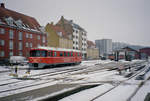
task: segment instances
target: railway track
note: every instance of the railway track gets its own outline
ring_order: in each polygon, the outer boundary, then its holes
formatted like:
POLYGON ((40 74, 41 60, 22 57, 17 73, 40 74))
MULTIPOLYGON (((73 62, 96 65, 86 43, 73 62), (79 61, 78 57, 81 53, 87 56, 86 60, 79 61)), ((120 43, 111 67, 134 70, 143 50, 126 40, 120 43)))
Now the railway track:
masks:
POLYGON ((127 79, 120 82, 112 88, 101 94, 95 97, 91 100, 89 101, 93 101, 106 94, 110 92, 120 85, 124 83, 126 82, 124 81, 127 81, 131 79, 139 74, 145 70, 146 70, 146 65, 143 69, 137 72, 127 79))
POLYGON ((23 80, 23 78, 17 78, 20 80, 16 81, 13 81, 8 83, 4 83, 2 84, 1 82, 0 87, 6 88, 4 87, 9 88, 6 86, 12 85, 12 86, 16 85, 20 85, 20 86, 9 89, 0 90, 0 94, 3 93, 5 93, 13 91, 22 89, 30 87, 38 86, 44 84, 46 84, 57 81, 57 80, 54 79, 50 76, 55 76, 61 74, 69 73, 69 74, 73 73, 82 72, 93 72, 97 70, 102 70, 106 68, 104 67, 98 68, 98 67, 96 64, 95 67, 93 67, 93 65, 92 68, 95 68, 96 67, 97 68, 93 70, 90 68, 91 66, 83 66, 82 65, 82 69, 80 65, 78 66, 76 66, 72 68, 67 68, 63 70, 61 70, 56 68, 56 71, 45 72, 43 73, 31 75, 28 77, 31 78, 27 80, 23 80), (24 84, 28 83, 28 82, 29 80, 33 80, 34 81, 29 83, 31 84, 25 85, 24 84))
MULTIPOLYGON (((11 86, 21 84, 21 86, 14 88, 10 89, 0 90, 0 93, 8 92, 16 90, 19 90, 24 88, 36 86, 52 82, 54 82, 54 80, 50 77, 53 76, 66 73, 70 72, 68 73, 78 71, 88 68, 86 67, 82 68, 84 67, 80 68, 78 68, 63 70, 62 72, 62 70, 55 72, 57 71, 53 72, 50 72, 44 73, 37 75, 38 74, 30 76, 30 77, 34 77, 39 76, 41 77, 33 80, 35 82, 31 82, 34 84, 29 83, 31 84, 25 86, 25 85, 22 84, 26 84, 24 83, 28 82, 28 80, 24 80, 7 83, 3 84, 1 84, 0 87, 6 88, 5 87, 7 88, 8 85, 13 85, 11 86), (46 77, 46 79, 43 78, 46 77), (43 80, 45 81, 42 81, 43 80)), ((24 78, 20 78, 18 79, 22 79, 24 78)))

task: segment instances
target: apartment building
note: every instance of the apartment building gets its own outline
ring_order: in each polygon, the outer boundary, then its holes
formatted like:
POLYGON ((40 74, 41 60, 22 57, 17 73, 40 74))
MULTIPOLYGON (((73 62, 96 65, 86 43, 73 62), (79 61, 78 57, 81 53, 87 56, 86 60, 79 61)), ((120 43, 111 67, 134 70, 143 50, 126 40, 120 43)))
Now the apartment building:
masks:
POLYGON ((96 47, 100 49, 99 50, 100 54, 99 52, 100 56, 104 57, 108 57, 109 56, 107 55, 112 53, 112 39, 98 39, 100 40, 95 40, 96 46, 96 47))
POLYGON ((5 7, 4 3, 1 3, 0 6, 0 59, 7 59, 11 56, 23 56, 28 57, 29 55, 29 50, 38 46, 46 46, 47 44, 47 36, 44 30, 44 27, 40 26, 40 25, 36 20, 35 18, 28 16, 24 14, 19 13, 15 11, 10 10, 6 8, 5 7))
POLYGON ((73 40, 73 49, 80 50, 82 53, 83 58, 86 58, 87 54, 87 33, 82 27, 77 24, 72 21, 74 20, 68 20, 66 19, 62 16, 61 18, 56 25, 61 27, 65 31, 67 36, 71 39, 73 40))
POLYGON ((73 44, 72 37, 69 37, 66 33, 61 27, 57 26, 52 23, 50 24, 48 23, 45 28, 46 31, 48 35, 47 36, 47 46, 54 47, 64 48, 69 49, 73 49, 73 44))

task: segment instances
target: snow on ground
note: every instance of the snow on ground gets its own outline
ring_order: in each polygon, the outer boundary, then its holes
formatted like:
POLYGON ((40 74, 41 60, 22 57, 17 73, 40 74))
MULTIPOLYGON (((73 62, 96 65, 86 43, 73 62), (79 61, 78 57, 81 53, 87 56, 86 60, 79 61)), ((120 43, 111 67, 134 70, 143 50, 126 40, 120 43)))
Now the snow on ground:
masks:
POLYGON ((131 101, 144 101, 145 98, 148 93, 150 93, 150 81, 149 81, 145 83, 139 90, 136 94, 137 95, 133 96, 133 99, 132 97, 131 101))
MULTIPOLYGON (((135 95, 136 96, 132 96, 134 97, 130 100, 132 101, 144 101, 145 98, 148 93, 150 93, 150 80, 147 81, 146 82, 138 91, 135 95)), ((146 80, 150 77, 150 70, 147 74, 146 72, 145 79, 146 80)), ((150 64, 148 65, 150 66, 150 64)), ((150 67, 149 67, 149 68, 150 68, 150 67)))
POLYGON ((112 62, 111 60, 91 60, 87 61, 82 61, 81 65, 91 66, 97 64, 104 64, 112 62))
POLYGON ((102 96, 95 100, 93 101, 127 101, 127 100, 136 89, 137 87, 137 85, 121 85, 117 87, 111 91, 102 96))
MULTIPOLYGON (((101 81, 122 81, 127 79, 122 76, 118 75, 118 72, 114 70, 113 71, 101 70, 99 71, 95 71, 95 72, 79 74, 71 75, 69 73, 57 75, 55 76, 51 76, 52 79, 49 80, 49 82, 37 86, 33 86, 17 90, 10 91, 9 93, 7 92, 1 93, 0 96, 1 97, 10 95, 27 91, 44 87, 56 84, 57 83, 87 83, 88 85, 88 82, 100 82, 102 85, 86 90, 80 92, 70 96, 63 99, 61 100, 64 101, 86 101, 90 100, 99 95, 100 95, 113 87, 115 87, 114 86, 108 83, 101 83, 101 81), (60 78, 65 78, 66 81, 59 80, 57 81, 53 81, 54 79, 52 78, 62 79, 60 78)), ((116 88, 97 99, 94 101, 126 101, 137 88, 141 81, 137 80, 134 78, 116 87, 116 88)), ((29 85, 41 83, 46 81, 48 80, 42 80, 36 81, 38 80, 28 80, 23 82, 22 82, 11 85, 11 84, 0 87, 0 91, 3 91, 20 87, 24 87, 25 85, 29 85)), ((92 66, 96 64, 103 64, 110 63, 113 61, 107 60, 104 61, 100 60, 94 60, 90 61, 83 61, 79 67, 86 66, 92 66)), ((5 72, 2 78, 2 74, 4 73, 0 74, 0 85, 6 83, 14 82, 19 81, 18 79, 14 79, 9 76, 9 73, 11 72, 6 73, 5 72), (4 79, 9 79, 11 80, 6 80, 4 79)), ((74 66, 69 66, 71 67, 55 68, 51 69, 35 70, 31 70, 31 73, 32 75, 41 73, 54 72, 57 70, 61 69, 70 68, 74 68, 74 66)), ((140 94, 140 90, 135 97, 140 95, 146 89, 148 90, 150 86, 148 86, 150 83, 150 82, 148 82, 141 88, 141 92, 140 94)), ((19 77, 21 77, 25 75, 26 70, 21 70, 22 69, 18 70, 19 77)), ((10 70, 9 69, 2 66, 0 66, 0 71, 10 70)), ((137 100, 133 98, 132 101, 143 101, 141 100, 137 100)), ((147 75, 150 75, 149 73, 147 73, 146 77, 148 77, 147 75)), ((146 97, 146 93, 142 95, 146 97)), ((136 60, 132 62, 139 61, 141 60, 136 60)), ((25 69, 28 66, 24 66, 25 69)), ((20 67, 18 68, 24 68, 22 67, 18 66, 20 67)))
MULTIPOLYGON (((4 92, 0 94, 0 97, 8 96, 11 95, 24 92, 32 90, 37 89, 44 87, 46 87, 59 83, 56 81, 50 83, 48 83, 50 82, 46 83, 40 85, 28 87, 22 89, 10 91, 8 92, 4 92)), ((7 87, 2 89, 1 87, 1 90, 6 90, 12 86, 10 85, 7 87)), ((31 84, 29 80, 28 83, 27 82, 22 85, 22 87, 26 85, 27 83, 27 85, 30 84, 31 84)), ((16 88, 20 86, 16 85, 17 87, 16 88)), ((15 87, 14 85, 13 88, 15 87)), ((38 81, 38 83, 39 83, 39 82, 38 81)))
POLYGON ((99 86, 86 90, 82 91, 78 93, 72 95, 68 97, 62 99, 59 101, 89 101, 98 96, 101 94, 105 93, 106 91, 112 88, 113 88, 113 86, 109 84, 104 84, 99 86))

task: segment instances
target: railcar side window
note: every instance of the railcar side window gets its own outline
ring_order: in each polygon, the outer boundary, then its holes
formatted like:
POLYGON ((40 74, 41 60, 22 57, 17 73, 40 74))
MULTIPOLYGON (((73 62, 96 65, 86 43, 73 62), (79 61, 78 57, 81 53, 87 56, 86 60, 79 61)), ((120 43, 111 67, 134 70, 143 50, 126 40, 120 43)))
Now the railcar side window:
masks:
POLYGON ((48 56, 51 56, 51 52, 48 52, 48 56))
POLYGON ((68 51, 68 56, 70 56, 70 53, 68 51))
POLYGON ((67 56, 66 52, 64 52, 64 56, 67 56))
POLYGON ((73 52, 71 52, 71 56, 73 56, 73 52))
POLYGON ((63 54, 64 53, 60 52, 60 56, 63 56, 63 54))
POLYGON ((54 54, 55 58, 57 55, 57 53, 55 51, 54 54))
POLYGON ((78 53, 78 56, 80 56, 80 53, 78 53))
POLYGON ((41 51, 41 55, 42 57, 46 57, 47 55, 47 51, 41 51))
POLYGON ((53 51, 51 51, 51 55, 53 58, 53 51))

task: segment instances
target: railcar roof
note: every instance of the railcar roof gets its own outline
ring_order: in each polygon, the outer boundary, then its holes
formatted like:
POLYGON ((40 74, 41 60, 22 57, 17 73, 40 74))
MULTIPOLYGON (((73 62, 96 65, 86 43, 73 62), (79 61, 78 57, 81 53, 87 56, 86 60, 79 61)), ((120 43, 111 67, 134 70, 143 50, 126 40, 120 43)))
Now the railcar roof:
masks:
POLYGON ((63 51, 76 52, 82 52, 79 50, 69 49, 61 48, 49 47, 41 47, 41 46, 37 48, 31 48, 34 49, 38 49, 51 50, 59 51, 63 51))

